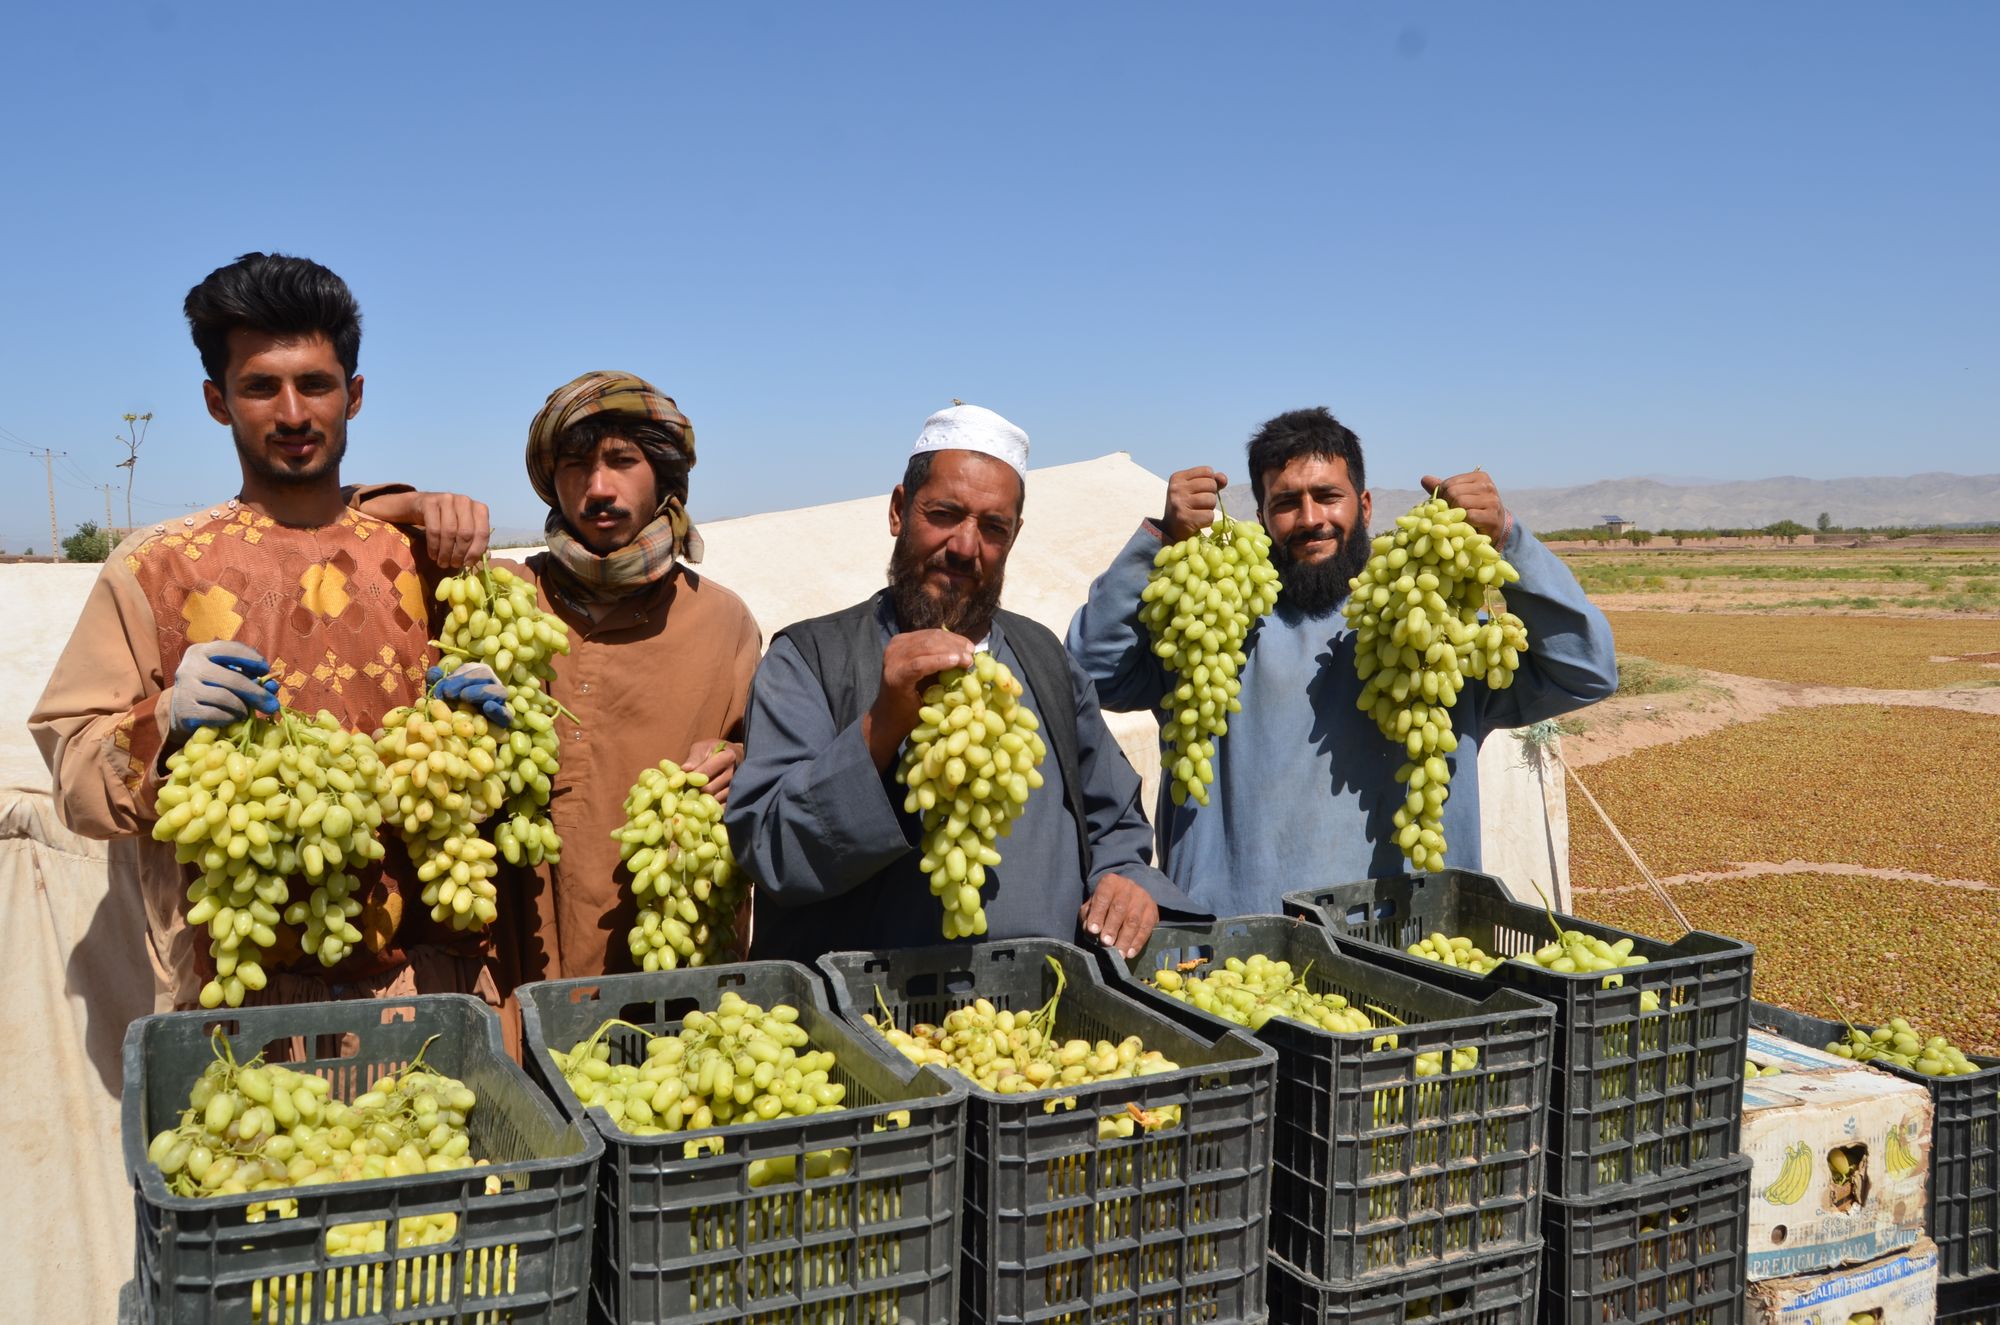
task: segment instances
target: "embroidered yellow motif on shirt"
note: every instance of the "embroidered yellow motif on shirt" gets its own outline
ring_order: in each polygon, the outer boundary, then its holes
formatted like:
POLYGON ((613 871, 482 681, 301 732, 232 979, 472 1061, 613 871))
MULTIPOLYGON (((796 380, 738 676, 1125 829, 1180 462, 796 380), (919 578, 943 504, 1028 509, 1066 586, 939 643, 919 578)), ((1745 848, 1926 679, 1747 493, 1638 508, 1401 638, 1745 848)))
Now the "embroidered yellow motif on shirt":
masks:
POLYGON ((351 665, 341 662, 335 652, 328 650, 324 660, 313 669, 312 677, 335 694, 344 694, 344 683, 356 676, 356 669, 351 665))
POLYGON ((238 601, 236 595, 217 584, 206 590, 190 594, 182 603, 181 614, 186 623, 185 636, 190 643, 200 643, 234 638, 245 619, 233 610, 238 601))
POLYGON ((330 620, 335 620, 347 609, 351 600, 346 590, 347 576, 338 568, 329 564, 315 564, 304 571, 299 582, 303 591, 301 601, 306 608, 330 620))
POLYGON ((420 577, 414 571, 406 571, 399 574, 394 583, 404 610, 414 622, 421 623, 427 621, 425 597, 420 577))
POLYGON ((365 675, 377 681, 386 694, 393 694, 403 670, 398 666, 396 651, 392 646, 384 645, 378 653, 379 660, 365 664, 362 670, 365 675))

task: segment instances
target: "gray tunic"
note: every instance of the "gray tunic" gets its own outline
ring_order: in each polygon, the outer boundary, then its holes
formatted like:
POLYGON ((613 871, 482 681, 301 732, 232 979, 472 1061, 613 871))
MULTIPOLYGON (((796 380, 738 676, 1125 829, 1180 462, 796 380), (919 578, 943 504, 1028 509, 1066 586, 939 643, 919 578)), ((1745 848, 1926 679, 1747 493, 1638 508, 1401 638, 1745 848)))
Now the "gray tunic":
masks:
MULTIPOLYGON (((1252 627, 1240 676, 1242 709, 1218 744, 1210 805, 1172 805, 1163 782, 1157 810, 1164 864, 1171 878, 1198 904, 1218 915, 1279 913, 1284 891, 1403 874, 1408 866, 1391 837, 1404 790, 1393 781, 1405 751, 1382 737, 1369 714, 1359 711, 1353 635, 1339 614, 1310 619, 1281 609, 1252 627)), ((1508 605, 1526 624, 1530 646, 1510 687, 1494 692, 1482 680, 1469 683, 1451 712, 1459 749, 1445 758, 1454 775, 1443 814, 1447 865, 1478 870, 1481 860, 1477 751, 1489 732, 1567 713, 1615 692, 1617 672, 1610 628, 1567 568, 1517 521, 1501 550, 1522 577, 1505 591, 1508 605)), ((1156 710, 1168 678, 1136 613, 1161 537, 1149 523, 1138 531, 1093 588, 1070 626, 1068 648, 1095 680, 1103 707, 1115 711, 1156 710)))
MULTIPOLYGON (((942 943, 942 908, 919 869, 920 817, 903 811, 904 789, 874 767, 857 719, 837 726, 822 683, 791 638, 775 639, 754 678, 746 721, 745 756, 732 781, 725 823, 739 863, 758 885, 753 956, 810 960, 826 951, 910 947, 942 943)), ((1010 835, 996 842, 1003 862, 989 870, 984 895, 990 938, 1041 937, 1079 941, 1079 910, 1105 873, 1118 873, 1141 885, 1164 910, 1201 914, 1150 862, 1152 833, 1140 806, 1141 784, 1104 722, 1090 678, 1069 658, 1070 693, 1052 697, 1029 691, 1023 700, 1039 714, 1052 702, 1074 708, 1090 860, 1085 868, 1054 752, 1040 766, 1046 784, 1031 796, 1010 835)), ((998 622, 988 639, 988 650, 1027 683, 1019 660, 998 622)), ((875 606, 881 646, 896 632, 893 612, 883 594, 875 606)))

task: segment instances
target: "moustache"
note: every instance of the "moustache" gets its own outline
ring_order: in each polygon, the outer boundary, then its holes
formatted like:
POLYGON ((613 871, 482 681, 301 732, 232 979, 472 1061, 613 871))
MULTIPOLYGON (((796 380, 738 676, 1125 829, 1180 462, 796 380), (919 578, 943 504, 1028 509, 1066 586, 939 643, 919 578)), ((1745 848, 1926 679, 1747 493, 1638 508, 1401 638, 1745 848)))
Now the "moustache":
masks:
POLYGON ((1339 530, 1331 526, 1301 530, 1293 534, 1285 543, 1288 548, 1296 550, 1312 541, 1330 539, 1338 546, 1344 541, 1339 530))
POLYGON ((325 441, 324 433, 316 429, 296 432, 278 431, 267 434, 266 440, 267 444, 294 444, 302 442, 321 443, 325 441))
POLYGON ((631 514, 630 510, 619 505, 615 501, 601 500, 587 503, 581 513, 581 518, 587 520, 606 516, 619 519, 629 518, 631 514))
POLYGON ((975 577, 978 575, 977 564, 971 559, 961 557, 947 550, 942 550, 926 560, 925 567, 929 570, 942 570, 975 577))

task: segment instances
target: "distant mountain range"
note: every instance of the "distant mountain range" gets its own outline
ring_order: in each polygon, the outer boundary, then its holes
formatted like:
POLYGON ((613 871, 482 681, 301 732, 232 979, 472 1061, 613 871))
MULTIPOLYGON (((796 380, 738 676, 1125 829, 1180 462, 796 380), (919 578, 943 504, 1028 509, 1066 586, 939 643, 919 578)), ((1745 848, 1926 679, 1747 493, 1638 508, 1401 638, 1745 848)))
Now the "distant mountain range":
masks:
MULTIPOLYGON (((1912 476, 1817 480, 1791 476, 1746 481, 1619 479, 1561 488, 1501 488, 1508 507, 1533 530, 1566 529, 1600 525, 1608 515, 1623 517, 1648 530, 1759 527, 1789 519, 1812 529, 1820 513, 1827 513, 1835 526, 1955 525, 2000 522, 2000 474, 1971 476, 1928 472, 1912 476)), ((1413 489, 1374 489, 1373 495, 1377 527, 1418 502, 1424 495, 1413 489)), ((1253 500, 1247 483, 1225 489, 1225 506, 1233 516, 1249 515, 1253 500)))

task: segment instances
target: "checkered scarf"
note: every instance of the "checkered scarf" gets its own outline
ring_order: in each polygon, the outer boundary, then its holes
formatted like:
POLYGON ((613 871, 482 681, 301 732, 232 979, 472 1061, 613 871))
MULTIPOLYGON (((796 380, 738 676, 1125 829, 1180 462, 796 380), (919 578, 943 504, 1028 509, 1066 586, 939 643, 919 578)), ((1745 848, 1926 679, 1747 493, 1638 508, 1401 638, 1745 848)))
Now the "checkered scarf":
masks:
POLYGON ((690 468, 695 462, 693 427, 672 399, 635 375, 592 371, 553 391, 531 425, 527 447, 527 467, 534 490, 552 508, 544 529, 550 553, 563 572, 571 596, 600 601, 617 598, 666 577, 678 560, 697 564, 704 554, 702 541, 678 495, 667 494, 653 519, 630 545, 600 557, 572 535, 563 516, 554 483, 557 440, 574 424, 596 414, 615 414, 662 423, 677 437, 677 448, 690 468))

